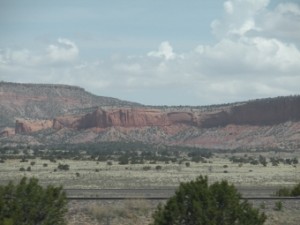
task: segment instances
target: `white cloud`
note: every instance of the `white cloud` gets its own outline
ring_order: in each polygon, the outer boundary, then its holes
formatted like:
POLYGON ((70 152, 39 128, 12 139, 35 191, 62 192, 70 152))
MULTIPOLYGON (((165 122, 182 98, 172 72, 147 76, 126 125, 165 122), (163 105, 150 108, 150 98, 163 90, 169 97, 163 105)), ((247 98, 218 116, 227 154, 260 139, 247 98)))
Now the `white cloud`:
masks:
POLYGON ((79 54, 79 50, 75 43, 67 39, 59 38, 56 44, 49 45, 47 49, 47 55, 52 62, 71 62, 75 60, 78 56, 79 54))
POLYGON ((227 1, 225 2, 224 3, 224 8, 226 12, 226 13, 231 14, 234 12, 234 7, 231 1, 227 1))
POLYGON ((280 3, 273 11, 269 11, 262 15, 260 21, 262 30, 259 35, 281 39, 294 42, 296 45, 300 46, 300 5, 292 3, 280 3))
POLYGON ((152 51, 148 53, 148 56, 154 57, 163 58, 167 60, 171 60, 176 58, 176 54, 173 51, 173 49, 169 42, 165 41, 160 44, 158 51, 152 51))
POLYGON ((276 7, 276 8, 275 12, 281 14, 291 14, 298 15, 299 17, 300 13, 300 6, 294 3, 282 3, 280 4, 276 7))
POLYGON ((258 15, 264 13, 269 3, 269 0, 229 0, 224 3, 224 9, 226 13, 221 20, 219 19, 214 20, 211 24, 212 32, 221 39, 226 36, 228 37, 233 35, 244 36, 247 32, 252 31, 260 31, 261 29, 257 24, 255 20, 258 15))
POLYGON ((58 39, 56 43, 50 45, 41 53, 37 53, 30 49, 14 50, 13 49, 0 51, 0 79, 5 70, 6 77, 12 76, 17 80, 21 79, 30 81, 30 75, 25 76, 22 74, 34 74, 31 79, 37 82, 67 83, 81 86, 98 94, 111 96, 150 104, 150 102, 144 102, 145 93, 150 94, 155 101, 151 104, 168 104, 174 93, 179 98, 171 101, 178 101, 178 104, 208 104, 244 100, 252 98, 267 97, 299 93, 300 73, 300 53, 299 49, 300 31, 300 8, 298 4, 283 3, 272 9, 267 8, 269 0, 229 0, 224 3, 224 13, 223 17, 212 22, 212 31, 218 38, 215 43, 197 46, 189 51, 175 53, 171 44, 167 41, 162 42, 156 50, 140 55, 124 56, 116 52, 111 57, 89 60, 80 58, 79 49, 75 43, 67 39, 58 39), (129 92, 135 97, 130 99, 126 97, 129 92), (115 93, 121 94, 117 97, 115 93))
POLYGON ((42 51, 36 52, 26 49, 11 49, 9 48, 5 50, 0 51, 0 63, 5 64, 22 66, 35 67, 44 66, 48 64, 59 63, 63 63, 74 62, 77 58, 79 54, 79 50, 75 44, 75 43, 67 39, 59 38, 56 44, 52 44, 48 46, 44 52, 42 51))

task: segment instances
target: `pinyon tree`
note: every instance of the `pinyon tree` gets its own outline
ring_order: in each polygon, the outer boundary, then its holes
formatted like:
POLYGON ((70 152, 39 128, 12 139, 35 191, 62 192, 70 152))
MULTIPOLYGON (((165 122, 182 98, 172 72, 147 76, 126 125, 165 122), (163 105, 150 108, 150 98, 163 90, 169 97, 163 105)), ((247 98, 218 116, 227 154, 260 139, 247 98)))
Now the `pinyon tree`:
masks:
POLYGON ((209 186, 207 177, 201 176, 194 181, 185 183, 181 183, 174 196, 169 199, 164 206, 159 205, 153 216, 154 221, 151 225, 260 225, 264 224, 266 217, 264 213, 260 213, 258 209, 253 208, 251 204, 244 200, 241 200, 241 196, 233 185, 229 185, 227 181, 217 182, 209 186))
POLYGON ((37 179, 33 178, 28 179, 23 177, 22 180, 16 185, 11 182, 5 186, 0 186, 0 224, 7 225, 65 225, 66 223, 64 216, 66 212, 66 206, 67 202, 65 193, 61 187, 55 187, 50 185, 45 188, 39 185, 37 179))

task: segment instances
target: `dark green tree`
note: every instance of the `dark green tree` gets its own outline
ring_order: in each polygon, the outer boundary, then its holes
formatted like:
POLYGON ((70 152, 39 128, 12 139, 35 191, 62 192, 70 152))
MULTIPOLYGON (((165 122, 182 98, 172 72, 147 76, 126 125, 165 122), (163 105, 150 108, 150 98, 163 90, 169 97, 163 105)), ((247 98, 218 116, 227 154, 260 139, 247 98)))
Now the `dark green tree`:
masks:
POLYGON ((292 188, 291 192, 291 196, 297 197, 295 196, 300 196, 300 182, 292 188))
POLYGON ((66 207, 67 202, 65 193, 61 187, 55 187, 50 185, 44 188, 38 184, 38 180, 34 178, 26 179, 28 178, 23 178, 19 184, 15 185, 11 182, 5 186, 0 186, 0 224, 7 225, 65 225, 66 223, 64 216, 67 210, 66 207))
POLYGON ((238 225, 260 225, 264 224, 266 217, 264 213, 260 213, 258 209, 253 208, 247 201, 241 201, 241 197, 237 190, 233 185, 229 185, 227 181, 217 182, 209 186, 207 177, 201 176, 194 181, 185 183, 181 183, 174 196, 170 198, 164 206, 159 205, 153 216, 154 221, 152 225, 238 225))

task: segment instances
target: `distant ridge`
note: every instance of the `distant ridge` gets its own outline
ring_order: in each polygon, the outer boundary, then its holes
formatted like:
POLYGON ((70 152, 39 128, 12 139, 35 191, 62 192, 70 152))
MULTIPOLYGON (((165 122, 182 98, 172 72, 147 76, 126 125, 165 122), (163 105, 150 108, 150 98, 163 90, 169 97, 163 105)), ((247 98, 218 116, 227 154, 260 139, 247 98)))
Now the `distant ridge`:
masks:
POLYGON ((88 108, 116 106, 138 106, 140 104, 109 97, 97 96, 86 91, 80 87, 68 85, 54 84, 41 84, 21 83, 3 82, 0 82, 0 127, 14 125, 16 118, 46 119, 70 113, 77 113, 88 108))
POLYGON ((50 88, 64 88, 68 89, 81 90, 85 91, 85 89, 81 87, 77 86, 62 84, 53 84, 35 83, 23 83, 7 82, 1 81, 0 83, 0 87, 1 85, 10 86, 16 86, 23 87, 21 86, 32 88, 36 87, 38 85, 39 87, 50 88))
POLYGON ((162 106, 152 107, 108 97, 96 96, 79 87, 67 85, 37 84, 21 84, 0 82, 0 145, 41 145, 90 143, 122 141, 129 142, 141 142, 154 144, 181 145, 191 146, 214 149, 253 149, 277 149, 300 150, 300 95, 252 100, 234 103, 206 106, 162 106))

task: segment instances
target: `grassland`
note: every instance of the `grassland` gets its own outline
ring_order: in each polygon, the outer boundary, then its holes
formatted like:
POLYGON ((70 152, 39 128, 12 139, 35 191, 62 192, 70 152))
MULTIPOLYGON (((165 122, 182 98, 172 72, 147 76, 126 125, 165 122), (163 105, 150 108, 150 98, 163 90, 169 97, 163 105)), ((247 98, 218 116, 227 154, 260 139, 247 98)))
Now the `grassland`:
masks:
POLYGON ((237 186, 249 186, 253 187, 262 186, 289 186, 293 185, 300 180, 300 165, 280 164, 276 166, 269 164, 265 166, 260 164, 254 165, 247 163, 232 163, 229 159, 231 155, 216 154, 205 163, 185 162, 177 163, 165 163, 159 162, 155 163, 145 162, 142 164, 132 164, 120 165, 117 161, 101 162, 93 160, 74 160, 66 159, 53 162, 43 159, 37 158, 22 162, 18 159, 8 159, 4 162, 0 164, 0 177, 1 183, 5 183, 11 180, 17 180, 24 176, 38 178, 42 184, 50 184, 62 185, 66 188, 131 188, 154 187, 176 187, 181 182, 190 181, 200 175, 204 175, 209 177, 210 182, 213 182, 225 179, 237 186), (69 170, 62 170, 58 169, 59 165, 69 165, 69 170), (19 171, 22 167, 26 171, 19 171), (30 167, 30 171, 26 170, 30 167))
MULTIPOLYGON (((77 188, 136 188, 177 187, 180 182, 190 181, 200 175, 208 176, 210 182, 219 181, 225 179, 239 187, 288 187, 300 182, 300 163, 284 163, 289 159, 300 158, 299 151, 264 153, 259 152, 223 153, 215 153, 211 156, 195 163, 187 153, 178 153, 178 159, 173 161, 145 160, 139 163, 120 163, 119 157, 111 157, 105 160, 91 157, 65 157, 49 158, 20 154, 16 157, 2 157, 0 165, 0 182, 5 185, 9 180, 16 181, 25 176, 38 178, 41 184, 45 185, 49 184, 60 185, 70 189, 77 188), (233 162, 232 157, 240 159, 247 159, 249 162, 233 162), (257 162, 263 156, 266 160, 266 165, 257 162), (281 159, 278 163, 272 163, 272 158, 281 159), (253 159, 252 163, 248 159, 253 159)), ((157 201, 138 200, 140 201, 124 201, 82 202, 70 201, 69 210, 67 216, 70 225, 95 224, 149 224, 151 217, 158 203, 157 201)), ((267 225, 281 225, 285 224, 296 225, 300 219, 299 214, 300 207, 299 202, 295 205, 289 205, 292 203, 285 203, 281 211, 275 210, 275 202, 269 203, 255 202, 256 207, 262 208, 268 216, 267 225)))

